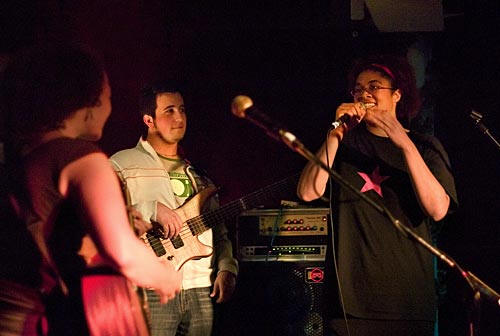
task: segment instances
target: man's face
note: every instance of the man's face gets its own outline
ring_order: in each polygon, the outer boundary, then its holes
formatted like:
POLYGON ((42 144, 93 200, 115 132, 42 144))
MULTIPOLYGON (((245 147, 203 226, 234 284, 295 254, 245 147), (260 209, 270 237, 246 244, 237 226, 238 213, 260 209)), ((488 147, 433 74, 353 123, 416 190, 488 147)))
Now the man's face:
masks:
POLYGON ((167 144, 177 144, 184 136, 186 129, 187 120, 185 110, 183 98, 180 93, 159 93, 156 98, 156 105, 155 116, 153 119, 153 126, 149 128, 149 133, 153 132, 167 144))

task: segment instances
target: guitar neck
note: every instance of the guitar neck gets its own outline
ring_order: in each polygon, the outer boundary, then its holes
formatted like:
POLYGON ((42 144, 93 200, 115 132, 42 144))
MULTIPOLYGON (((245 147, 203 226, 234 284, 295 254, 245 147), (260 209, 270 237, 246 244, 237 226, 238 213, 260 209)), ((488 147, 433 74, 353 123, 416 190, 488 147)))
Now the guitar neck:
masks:
POLYGON ((195 235, 198 235, 213 227, 219 223, 229 219, 234 219, 241 213, 247 210, 252 209, 260 205, 265 205, 273 201, 280 200, 281 196, 286 196, 295 191, 298 178, 298 174, 292 176, 277 182, 239 199, 230 202, 218 208, 188 220, 187 223, 195 235))

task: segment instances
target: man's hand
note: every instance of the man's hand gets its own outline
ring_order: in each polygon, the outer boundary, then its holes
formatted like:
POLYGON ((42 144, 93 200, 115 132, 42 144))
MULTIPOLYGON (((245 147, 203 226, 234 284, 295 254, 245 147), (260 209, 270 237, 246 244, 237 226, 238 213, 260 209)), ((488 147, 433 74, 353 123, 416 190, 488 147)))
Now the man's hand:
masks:
POLYGON ((216 297, 216 303, 220 303, 228 301, 232 296, 234 292, 236 283, 236 276, 232 273, 228 271, 222 271, 217 274, 216 280, 215 280, 212 293, 211 292, 210 297, 216 297))
POLYGON ((163 227, 164 233, 165 238, 172 238, 178 235, 182 227, 182 223, 181 219, 178 214, 160 202, 157 202, 157 212, 156 219, 159 224, 163 227))

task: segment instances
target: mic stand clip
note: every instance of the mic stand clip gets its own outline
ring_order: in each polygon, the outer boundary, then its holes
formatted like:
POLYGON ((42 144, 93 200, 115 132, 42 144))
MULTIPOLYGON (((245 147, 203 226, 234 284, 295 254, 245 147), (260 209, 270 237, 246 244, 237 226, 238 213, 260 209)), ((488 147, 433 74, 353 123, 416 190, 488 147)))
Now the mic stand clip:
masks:
POLYGON ((500 142, 493 136, 488 128, 484 125, 482 121, 483 115, 476 111, 472 110, 471 111, 470 116, 473 120, 475 125, 479 128, 480 131, 486 135, 492 140, 499 150, 500 150, 500 142))

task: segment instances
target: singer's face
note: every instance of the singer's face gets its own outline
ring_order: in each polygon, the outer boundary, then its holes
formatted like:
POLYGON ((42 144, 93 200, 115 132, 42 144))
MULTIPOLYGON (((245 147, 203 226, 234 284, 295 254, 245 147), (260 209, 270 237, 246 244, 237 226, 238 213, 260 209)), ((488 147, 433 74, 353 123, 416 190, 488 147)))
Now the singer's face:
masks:
POLYGON ((157 95, 156 101, 157 105, 153 122, 153 126, 150 128, 150 132, 154 132, 158 137, 167 144, 177 144, 184 136, 186 129, 187 122, 183 98, 180 93, 162 93, 157 95))
POLYGON ((377 109, 388 111, 396 115, 396 105, 401 97, 399 90, 393 90, 391 81, 378 72, 368 70, 359 74, 356 83, 356 88, 363 88, 362 92, 354 97, 354 102, 372 103, 376 104, 377 109))

